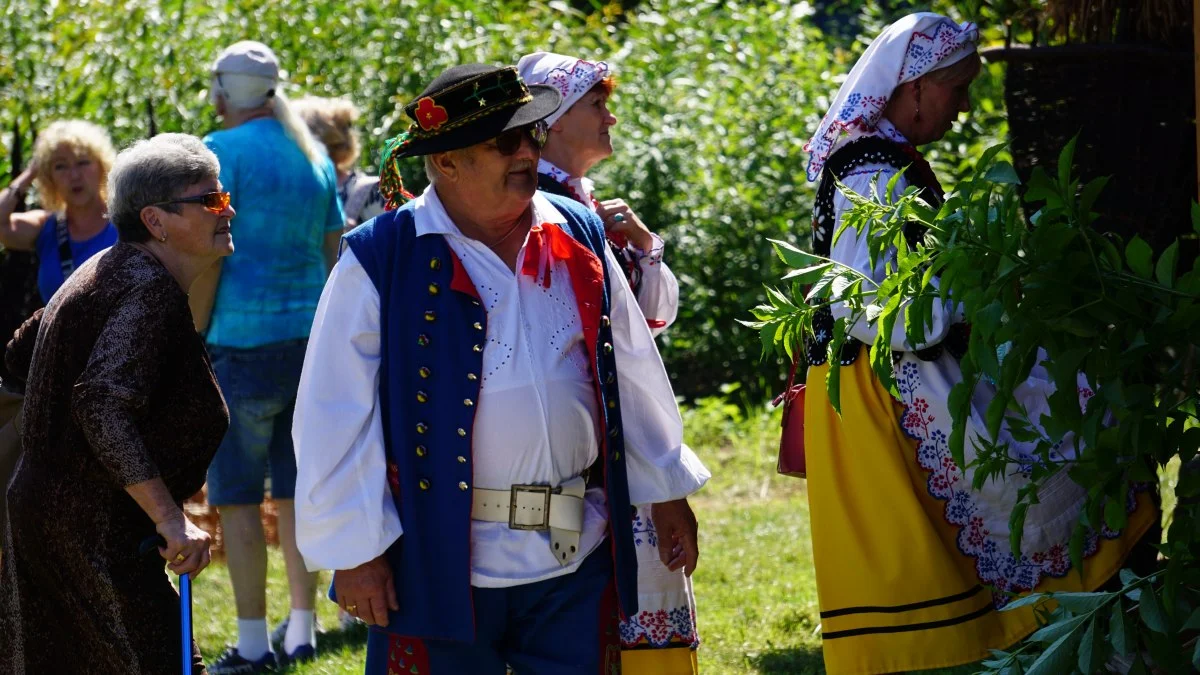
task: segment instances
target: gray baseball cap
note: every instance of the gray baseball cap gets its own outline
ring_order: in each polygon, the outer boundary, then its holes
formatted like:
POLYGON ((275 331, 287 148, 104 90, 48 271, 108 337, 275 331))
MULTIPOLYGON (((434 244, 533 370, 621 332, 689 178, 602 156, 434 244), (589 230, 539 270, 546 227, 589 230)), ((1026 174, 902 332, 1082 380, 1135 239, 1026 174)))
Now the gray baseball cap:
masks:
POLYGON ((213 63, 212 70, 213 74, 238 74, 254 76, 275 81, 279 80, 279 63, 273 51, 263 43, 247 40, 237 42, 223 50, 213 63))

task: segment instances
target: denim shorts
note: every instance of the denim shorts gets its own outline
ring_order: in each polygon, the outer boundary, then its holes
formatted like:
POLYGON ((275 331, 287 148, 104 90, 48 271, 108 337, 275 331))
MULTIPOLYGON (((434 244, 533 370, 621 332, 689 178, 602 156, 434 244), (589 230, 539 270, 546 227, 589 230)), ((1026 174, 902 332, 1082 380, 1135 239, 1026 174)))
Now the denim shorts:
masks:
POLYGON ((264 498, 266 478, 270 476, 270 493, 274 499, 293 499, 297 471, 291 433, 296 398, 307 342, 302 339, 282 342, 246 349, 207 345, 212 365, 230 412, 230 426, 209 468, 207 479, 209 503, 216 506, 261 504, 264 498))

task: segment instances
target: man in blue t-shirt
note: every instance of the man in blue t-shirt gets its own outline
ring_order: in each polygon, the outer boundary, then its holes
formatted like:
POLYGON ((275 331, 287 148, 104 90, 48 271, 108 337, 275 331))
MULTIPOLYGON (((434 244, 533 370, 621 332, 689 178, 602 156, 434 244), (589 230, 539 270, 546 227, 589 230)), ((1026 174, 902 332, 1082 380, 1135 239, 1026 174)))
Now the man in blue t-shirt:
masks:
POLYGON ((263 672, 281 662, 310 659, 315 651, 314 607, 316 578, 306 570, 295 543, 293 499, 296 471, 291 435, 294 405, 309 332, 328 271, 335 261, 344 219, 333 164, 277 90, 279 69, 274 53, 262 43, 243 41, 228 47, 217 59, 212 70, 212 99, 224 127, 204 139, 221 163, 220 183, 231 193, 236 216, 237 249, 219 268, 206 338, 215 371, 230 410, 231 426, 208 472, 208 501, 219 509, 238 614, 238 643, 209 668, 210 674, 263 672), (271 494, 278 508, 278 532, 286 563, 290 589, 291 611, 278 658, 273 652, 266 625, 266 547, 259 511, 269 470, 271 494))

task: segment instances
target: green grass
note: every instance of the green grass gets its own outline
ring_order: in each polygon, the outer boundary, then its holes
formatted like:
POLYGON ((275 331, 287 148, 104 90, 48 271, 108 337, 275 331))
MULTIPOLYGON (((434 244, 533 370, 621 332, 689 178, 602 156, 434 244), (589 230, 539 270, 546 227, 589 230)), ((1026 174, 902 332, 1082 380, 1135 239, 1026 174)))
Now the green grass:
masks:
MULTIPOLYGON (((236 621, 232 588, 225 564, 217 562, 204 571, 193 584, 193 619, 194 635, 208 663, 213 661, 225 650, 225 644, 236 644, 236 621)), ((318 639, 319 657, 315 662, 294 668, 288 672, 326 675, 361 674, 365 655, 366 629, 345 633, 333 632, 320 635, 318 639)), ((278 549, 270 549, 269 554, 268 593, 268 619, 271 628, 288 614, 288 591, 283 559, 278 549)), ((325 629, 337 627, 337 606, 319 596, 317 609, 320 622, 325 629)), ((322 593, 327 586, 331 573, 321 573, 322 593)))
MULTIPOLYGON (((803 480, 777 476, 774 467, 779 425, 778 414, 760 413, 747 417, 718 399, 706 399, 684 413, 687 441, 700 455, 715 477, 692 501, 700 523, 701 559, 694 578, 701 646, 699 656, 704 674, 788 674, 823 673, 818 626, 819 622, 809 534, 808 509, 803 480)), ((236 624, 229 578, 224 564, 214 563, 194 584, 194 633, 207 660, 213 660, 236 639, 236 624)), ((335 631, 320 635, 318 660, 292 669, 297 674, 347 675, 361 673, 365 655, 365 629, 346 634, 335 631)), ((269 555, 268 618, 271 625, 285 617, 288 609, 286 581, 282 557, 276 549, 269 555)), ((318 616, 325 629, 337 628, 336 606, 322 599, 318 603, 318 616)), ((322 573, 322 588, 328 583, 329 573, 322 573)))
MULTIPOLYGON (((807 499, 803 480, 779 476, 774 470, 779 429, 779 411, 745 415, 719 398, 710 398, 684 411, 686 439, 714 474, 708 485, 691 500, 700 524, 701 559, 694 580, 701 645, 699 656, 704 675, 746 674, 800 675, 824 672, 820 646, 817 596, 811 549, 807 499)), ((225 565, 216 562, 194 583, 195 635, 205 656, 211 661, 237 638, 231 587, 225 565)), ((318 660, 290 670, 296 674, 348 675, 361 673, 365 655, 366 629, 360 628, 347 633, 333 631, 320 635, 318 660)), ((269 551, 268 618, 272 626, 287 614, 287 589, 282 557, 277 550, 269 551)), ((337 628, 336 605, 320 598, 317 612, 324 628, 337 628)), ((1165 510, 1169 515, 1177 463, 1163 472, 1165 510)), ((921 675, 963 675, 978 669, 968 666, 925 672, 921 675)), ((322 590, 328 585, 329 573, 322 573, 322 590)))

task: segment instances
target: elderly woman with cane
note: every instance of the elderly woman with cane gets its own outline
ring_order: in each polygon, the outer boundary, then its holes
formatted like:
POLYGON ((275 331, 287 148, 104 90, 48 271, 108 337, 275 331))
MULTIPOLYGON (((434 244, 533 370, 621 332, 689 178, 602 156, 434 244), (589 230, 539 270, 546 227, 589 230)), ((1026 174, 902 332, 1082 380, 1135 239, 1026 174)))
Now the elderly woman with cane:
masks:
MULTIPOLYGON (((228 412, 188 309, 187 291, 201 272, 232 251, 230 194, 221 190, 218 160, 197 138, 169 133, 138 143, 119 155, 109 177, 109 207, 120 241, 76 270, 51 301, 38 325, 26 324, 9 351, 9 367, 28 376, 21 438, 25 452, 9 489, 6 557, 0 589, 0 673, 90 672, 174 673, 182 661, 178 598, 155 556, 138 556, 139 544, 157 533, 166 543, 159 551, 173 573, 196 575, 209 564, 210 537, 186 518, 180 503, 201 488, 208 465, 228 425, 228 412)), ((201 657, 193 642, 191 662, 196 672, 204 672, 201 657)))

